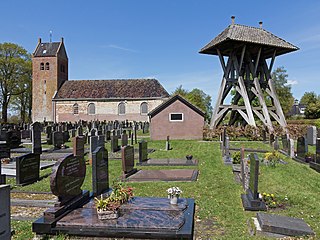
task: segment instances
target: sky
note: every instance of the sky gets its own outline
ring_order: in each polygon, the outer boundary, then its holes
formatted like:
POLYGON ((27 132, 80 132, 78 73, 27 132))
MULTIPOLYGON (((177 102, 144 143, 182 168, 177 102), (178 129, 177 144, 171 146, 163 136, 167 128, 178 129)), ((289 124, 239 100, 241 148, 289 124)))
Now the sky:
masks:
POLYGON ((43 42, 50 42, 50 31, 52 31, 52 41, 59 41, 63 37, 69 59, 69 80, 104 79, 157 78, 170 94, 180 85, 187 90, 198 88, 211 96, 214 105, 222 77, 222 70, 217 56, 200 54, 199 50, 226 28, 231 22, 231 16, 236 16, 235 23, 259 27, 258 22, 263 20, 263 28, 299 47, 299 51, 294 52, 277 57, 273 69, 282 66, 288 71, 288 81, 292 87, 292 93, 296 99, 300 99, 305 92, 313 91, 320 95, 320 79, 318 75, 320 67, 320 1, 313 0, 297 1, 278 0, 260 1, 232 0, 226 1, 204 0, 94 0, 90 1, 80 0, 56 0, 52 1, 40 0, 5 0, 1 2, 0 27, 0 43, 9 42, 18 44, 31 53, 35 50, 39 36, 43 42))

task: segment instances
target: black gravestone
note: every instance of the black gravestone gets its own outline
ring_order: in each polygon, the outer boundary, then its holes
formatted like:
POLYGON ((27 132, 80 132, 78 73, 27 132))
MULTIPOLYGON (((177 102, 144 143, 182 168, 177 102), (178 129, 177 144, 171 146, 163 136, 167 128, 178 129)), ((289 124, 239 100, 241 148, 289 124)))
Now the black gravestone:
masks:
POLYGON ((120 146, 118 144, 118 138, 119 140, 118 136, 111 136, 111 150, 112 152, 116 152, 120 150, 120 146))
POLYGON ((84 157, 84 151, 85 137, 83 136, 77 136, 73 138, 73 154, 74 156, 78 156, 82 158, 84 157))
POLYGON ((314 161, 309 162, 311 168, 315 170, 320 173, 320 138, 317 138, 316 141, 316 157, 314 161))
POLYGON ((297 158, 303 161, 305 161, 305 155, 308 150, 308 147, 306 143, 305 137, 301 136, 303 137, 298 137, 297 142, 297 158))
POLYGON ((31 124, 32 140, 32 153, 36 154, 40 154, 42 153, 41 138, 41 128, 42 128, 40 123, 38 122, 33 122, 35 123, 31 124))
POLYGON ((53 132, 52 135, 54 148, 57 149, 61 149, 61 148, 64 143, 63 138, 64 140, 63 135, 63 133, 61 132, 53 132))
POLYGON ((40 168, 40 154, 29 153, 15 158, 16 164, 16 184, 21 185, 23 185, 30 184, 39 180, 40 168))
POLYGON ((250 211, 267 211, 266 206, 264 202, 260 199, 259 198, 258 187, 259 167, 259 161, 258 157, 256 153, 252 153, 249 158, 250 160, 250 169, 249 188, 246 194, 242 194, 241 196, 244 209, 250 211))
POLYGON ((288 152, 289 148, 288 140, 287 135, 282 135, 281 139, 282 143, 282 149, 286 152, 288 152))
POLYGON ((6 175, 3 175, 1 172, 1 159, 0 162, 0 185, 3 184, 7 183, 6 182, 6 175))
POLYGON ((92 182, 93 196, 97 196, 109 190, 109 185, 108 164, 108 154, 107 150, 103 147, 99 146, 92 154, 92 182))
POLYGON ((10 214, 10 185, 0 185, 0 232, 0 239, 3 240, 10 240, 11 238, 11 233, 10 214))
POLYGON ((7 143, 0 143, 0 159, 5 158, 10 158, 10 148, 7 143))
POLYGON ((128 134, 127 136, 125 129, 121 137, 121 144, 122 148, 123 146, 127 146, 128 144, 128 134))
POLYGON ((134 167, 134 147, 132 146, 125 146, 121 148, 122 152, 122 166, 123 174, 124 178, 126 178, 131 175, 138 171, 134 167))
POLYGON ((148 149, 147 145, 148 145, 146 141, 142 140, 139 143, 139 163, 141 163, 148 160, 148 149))
POLYGON ((86 173, 86 167, 85 160, 81 157, 71 154, 66 157, 57 161, 53 168, 53 172, 50 178, 50 187, 53 194, 57 196, 60 202, 60 205, 64 205, 68 201, 77 196, 82 194, 81 187, 84 181, 86 173))

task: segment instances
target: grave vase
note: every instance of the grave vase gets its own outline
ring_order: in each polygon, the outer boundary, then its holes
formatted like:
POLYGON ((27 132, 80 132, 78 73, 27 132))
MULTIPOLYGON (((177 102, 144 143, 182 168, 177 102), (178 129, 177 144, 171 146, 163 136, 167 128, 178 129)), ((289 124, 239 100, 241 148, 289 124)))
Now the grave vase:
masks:
POLYGON ((178 201, 178 198, 180 197, 176 196, 171 196, 170 199, 170 204, 175 205, 177 205, 178 201))

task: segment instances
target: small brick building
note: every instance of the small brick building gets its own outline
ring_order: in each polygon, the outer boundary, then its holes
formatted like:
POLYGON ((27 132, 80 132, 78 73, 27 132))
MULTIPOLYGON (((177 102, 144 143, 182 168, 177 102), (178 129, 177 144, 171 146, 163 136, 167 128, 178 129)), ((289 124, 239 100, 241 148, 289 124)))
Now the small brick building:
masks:
POLYGON ((204 119, 205 113, 182 97, 178 95, 175 95, 160 105, 149 113, 150 129, 150 138, 153 140, 165 140, 167 136, 170 136, 170 139, 202 139, 203 135, 204 119))
POLYGON ((169 94, 156 79, 88 80, 68 80, 68 59, 63 39, 59 42, 42 43, 40 38, 32 57, 33 69, 33 80, 32 91, 33 95, 32 104, 32 110, 33 122, 38 121, 47 121, 60 122, 86 120, 111 120, 148 121, 148 113, 168 99, 169 94))

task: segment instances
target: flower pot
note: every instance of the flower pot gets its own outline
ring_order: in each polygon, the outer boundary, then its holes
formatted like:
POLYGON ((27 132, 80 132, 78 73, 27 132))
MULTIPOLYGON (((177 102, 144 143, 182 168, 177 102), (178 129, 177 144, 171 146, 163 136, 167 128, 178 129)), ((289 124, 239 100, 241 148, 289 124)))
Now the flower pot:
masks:
POLYGON ((170 198, 170 204, 175 205, 177 205, 178 201, 178 197, 176 196, 174 196, 170 198))
POLYGON ((107 210, 103 210, 97 209, 97 213, 98 217, 100 220, 104 220, 117 219, 119 216, 119 210, 111 211, 107 210))

